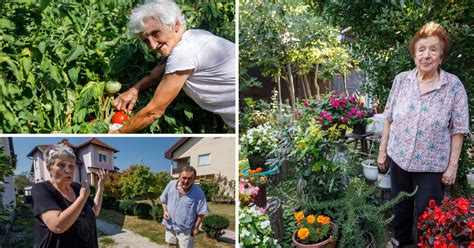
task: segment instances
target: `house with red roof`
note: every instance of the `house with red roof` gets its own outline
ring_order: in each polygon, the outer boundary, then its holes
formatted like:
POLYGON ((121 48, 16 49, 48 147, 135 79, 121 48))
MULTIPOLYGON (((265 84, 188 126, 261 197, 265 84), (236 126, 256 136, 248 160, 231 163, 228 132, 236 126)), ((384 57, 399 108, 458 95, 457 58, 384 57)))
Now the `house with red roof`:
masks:
MULTIPOLYGON (((86 141, 78 145, 72 144, 65 138, 58 143, 62 143, 72 148, 75 152, 78 163, 75 173, 74 180, 79 183, 87 179, 90 185, 96 185, 98 181, 98 177, 96 173, 101 169, 110 170, 114 170, 114 154, 120 151, 97 138, 91 138, 86 141)), ((50 179, 50 176, 46 166, 45 160, 46 152, 53 144, 43 144, 35 146, 28 154, 27 157, 32 160, 31 172, 34 177, 35 183, 42 182, 50 179)))

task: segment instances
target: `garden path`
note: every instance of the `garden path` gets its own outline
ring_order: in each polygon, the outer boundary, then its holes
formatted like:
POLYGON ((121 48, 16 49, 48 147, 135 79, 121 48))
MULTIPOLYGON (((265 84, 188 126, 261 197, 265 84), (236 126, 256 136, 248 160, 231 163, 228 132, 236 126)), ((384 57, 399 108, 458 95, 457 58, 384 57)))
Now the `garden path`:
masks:
POLYGON ((107 223, 101 220, 97 219, 97 229, 116 242, 111 246, 115 248, 139 247, 142 248, 152 248, 169 247, 164 245, 159 245, 150 241, 149 239, 141 236, 129 230, 123 228, 117 225, 107 223))

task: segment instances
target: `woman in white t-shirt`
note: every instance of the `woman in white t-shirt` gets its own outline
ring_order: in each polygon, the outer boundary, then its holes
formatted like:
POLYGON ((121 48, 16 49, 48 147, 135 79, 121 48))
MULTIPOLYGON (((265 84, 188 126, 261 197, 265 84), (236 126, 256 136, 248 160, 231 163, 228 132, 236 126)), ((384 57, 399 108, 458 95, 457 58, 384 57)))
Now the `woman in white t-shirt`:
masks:
POLYGON ((145 128, 164 114, 166 108, 175 98, 181 89, 199 105, 204 109, 220 115, 231 130, 235 130, 235 89, 236 85, 235 58, 235 44, 204 30, 187 30, 184 17, 176 3, 168 0, 156 0, 146 4, 137 6, 132 12, 128 26, 132 33, 136 34, 147 45, 150 50, 159 52, 163 56, 167 58, 166 63, 155 67, 148 76, 143 78, 131 88, 117 97, 112 103, 116 109, 126 111, 132 110, 138 98, 139 91, 155 85, 160 82, 153 97, 147 105, 133 116, 130 120, 119 129, 108 133, 130 133, 145 128))

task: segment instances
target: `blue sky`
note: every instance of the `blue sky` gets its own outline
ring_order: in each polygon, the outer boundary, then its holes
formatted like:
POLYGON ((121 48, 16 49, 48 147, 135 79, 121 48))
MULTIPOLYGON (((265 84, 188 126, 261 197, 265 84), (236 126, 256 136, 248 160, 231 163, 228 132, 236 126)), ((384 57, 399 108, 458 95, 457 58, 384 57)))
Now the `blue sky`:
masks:
MULTIPOLYGON (((164 157, 165 150, 167 150, 181 138, 177 137, 128 137, 124 138, 120 137, 99 137, 97 138, 117 149, 119 152, 115 153, 116 158, 114 162, 115 166, 123 170, 134 164, 142 163, 150 167, 152 171, 156 172, 163 171, 169 172, 171 162, 164 157)), ((92 137, 13 137, 14 148, 18 161, 15 175, 25 171, 30 171, 31 167, 31 160, 25 156, 37 145, 44 144, 56 144, 64 138, 66 138, 73 144, 77 145, 87 140, 92 137)))

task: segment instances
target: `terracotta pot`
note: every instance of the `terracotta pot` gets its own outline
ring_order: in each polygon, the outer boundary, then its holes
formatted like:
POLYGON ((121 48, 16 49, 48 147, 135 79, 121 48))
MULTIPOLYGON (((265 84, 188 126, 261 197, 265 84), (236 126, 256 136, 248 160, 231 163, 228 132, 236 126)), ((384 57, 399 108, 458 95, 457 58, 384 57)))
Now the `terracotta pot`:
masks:
POLYGON ((265 166, 266 158, 265 156, 250 156, 252 157, 248 157, 249 166, 251 170, 254 170, 261 166, 262 170, 262 171, 266 171, 268 166, 266 164, 265 166))
MULTIPOLYGON (((324 247, 331 248, 335 247, 335 243, 332 237, 332 235, 329 236, 329 238, 318 243, 314 244, 303 244, 299 243, 296 239, 297 234, 297 230, 296 229, 292 237, 292 238, 294 245, 298 248, 317 248, 324 247)), ((334 223, 332 222, 330 222, 331 230, 334 229, 334 223)))

